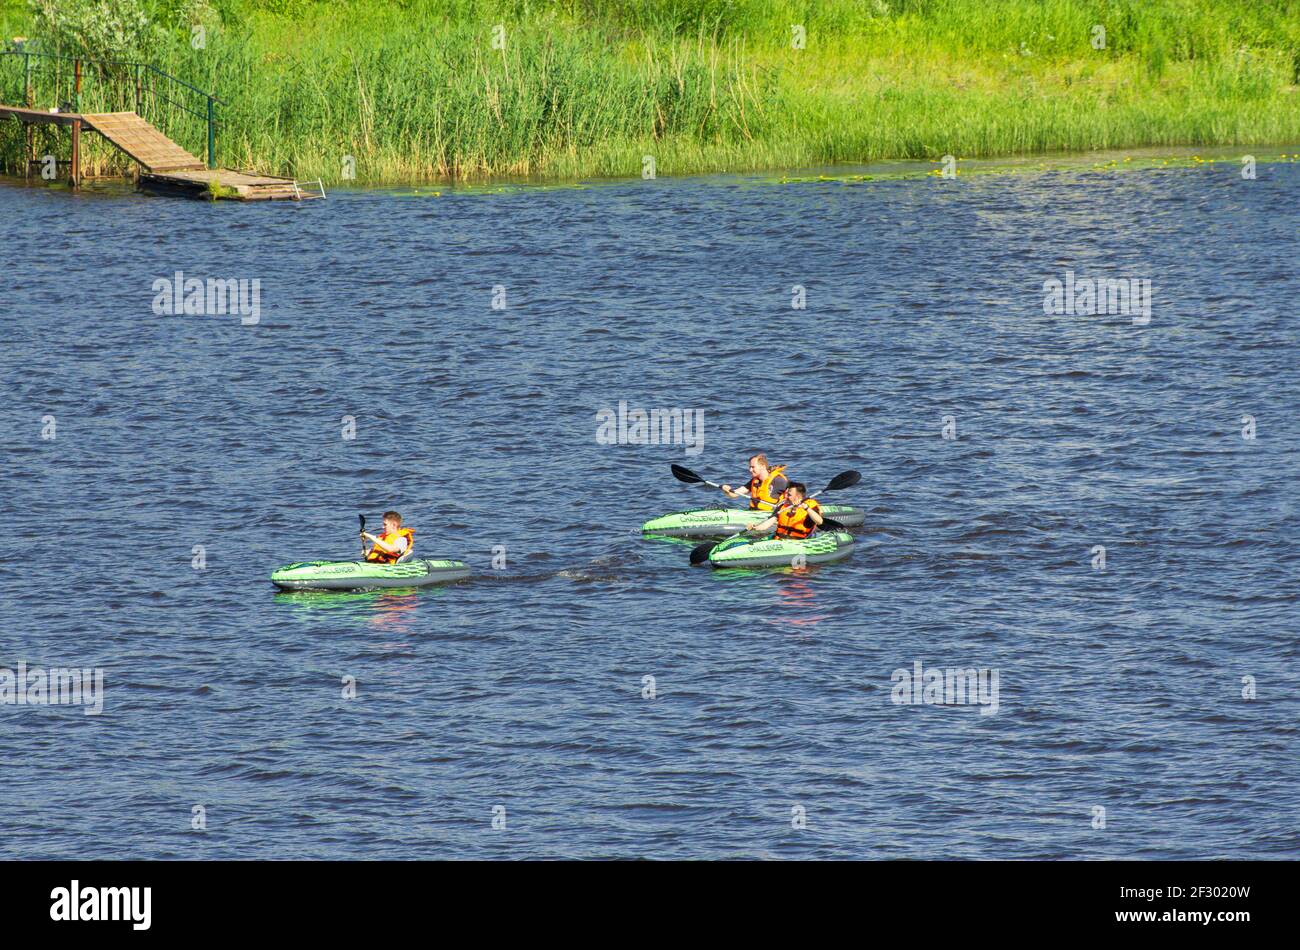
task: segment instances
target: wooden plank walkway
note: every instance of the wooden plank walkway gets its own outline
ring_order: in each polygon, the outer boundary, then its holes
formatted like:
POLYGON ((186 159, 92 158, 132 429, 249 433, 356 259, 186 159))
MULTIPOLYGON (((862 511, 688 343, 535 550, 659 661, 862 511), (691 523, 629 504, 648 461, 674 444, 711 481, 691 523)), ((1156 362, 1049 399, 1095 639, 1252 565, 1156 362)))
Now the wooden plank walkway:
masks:
POLYGON ((97 132, 149 172, 206 169, 205 162, 187 151, 134 112, 82 114, 85 126, 97 132))
POLYGON ((318 192, 305 193, 294 179, 253 174, 226 169, 208 169, 203 161, 187 151, 134 112, 87 114, 66 113, 12 106, 0 105, 0 118, 11 117, 25 124, 53 124, 71 127, 72 133, 72 181, 75 188, 80 182, 80 134, 83 130, 97 132, 141 167, 140 188, 151 193, 199 198, 220 198, 249 201, 260 200, 299 200, 324 197, 324 190, 317 181, 318 192))

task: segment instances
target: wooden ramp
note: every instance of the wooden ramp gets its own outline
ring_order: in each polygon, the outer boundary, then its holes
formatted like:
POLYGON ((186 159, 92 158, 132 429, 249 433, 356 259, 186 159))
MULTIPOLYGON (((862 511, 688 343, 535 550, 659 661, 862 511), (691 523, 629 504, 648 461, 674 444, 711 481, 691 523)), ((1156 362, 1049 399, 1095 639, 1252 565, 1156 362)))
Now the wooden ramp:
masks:
POLYGON ((82 118, 86 127, 96 131, 149 172, 205 169, 205 162, 184 149, 134 112, 83 114, 82 118))
POLYGON ((295 180, 222 169, 208 169, 203 161, 188 152, 134 112, 85 114, 81 117, 87 125, 141 165, 140 185, 143 190, 156 194, 200 198, 221 198, 247 201, 260 200, 299 200, 324 196, 323 186, 317 193, 304 192, 295 180))
POLYGON ((0 105, 0 118, 11 117, 27 125, 50 124, 69 126, 72 131, 72 183, 75 188, 80 184, 80 135, 83 130, 97 132, 118 149, 141 166, 139 183, 142 190, 157 194, 212 199, 218 198, 247 201, 268 200, 300 200, 325 197, 323 185, 318 179, 309 190, 293 179, 223 169, 208 169, 204 161, 187 151, 134 112, 83 114, 0 105))

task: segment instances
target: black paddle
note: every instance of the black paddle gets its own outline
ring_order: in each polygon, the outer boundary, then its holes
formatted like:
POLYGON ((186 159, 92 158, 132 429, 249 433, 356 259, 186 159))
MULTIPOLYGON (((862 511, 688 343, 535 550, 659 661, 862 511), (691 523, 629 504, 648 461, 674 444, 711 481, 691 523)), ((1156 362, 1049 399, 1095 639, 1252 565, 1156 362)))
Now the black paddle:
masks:
MULTIPOLYGON (((825 492, 839 490, 853 486, 861 480, 861 474, 851 469, 836 476, 820 491, 808 497, 813 498, 825 492)), ((695 547, 690 554, 690 565, 698 565, 706 561, 710 552, 718 543, 710 541, 695 547)), ((823 527, 828 527, 834 530, 844 529, 843 524, 823 516, 823 527)), ((769 516, 779 512, 781 505, 769 512, 769 516)))
MULTIPOLYGON (((825 491, 840 490, 856 485, 861 479, 860 472, 849 470, 835 477, 821 492, 815 493, 810 497, 814 498, 825 491)), ((834 530, 848 530, 845 525, 831 518, 823 516, 822 527, 834 530)))
POLYGON ((713 548, 717 546, 720 542, 714 541, 708 541, 695 547, 690 553, 689 562, 692 566, 696 566, 705 562, 713 548))
POLYGON ((819 492, 814 493, 811 497, 815 497, 824 492, 840 490, 856 485, 861 479, 860 473, 854 470, 848 470, 836 476, 819 492))
POLYGON ((690 484, 702 484, 713 488, 722 489, 721 485, 705 479, 688 469, 676 464, 671 464, 672 475, 680 481, 690 484))
POLYGON ((365 529, 366 520, 364 515, 359 514, 360 532, 363 535, 360 540, 362 557, 364 558, 366 554, 365 547, 364 528, 365 529))

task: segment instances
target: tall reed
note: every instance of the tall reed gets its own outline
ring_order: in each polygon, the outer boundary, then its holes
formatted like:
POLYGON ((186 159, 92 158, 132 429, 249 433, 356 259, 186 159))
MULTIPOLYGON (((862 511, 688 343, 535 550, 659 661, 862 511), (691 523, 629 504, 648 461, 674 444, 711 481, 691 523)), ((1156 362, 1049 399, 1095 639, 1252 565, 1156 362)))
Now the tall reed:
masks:
POLYGON ((1300 0, 908 0, 370 0, 322 4, 298 0, 211 0, 220 22, 196 51, 174 0, 158 0, 174 28, 148 52, 158 66, 214 91, 224 99, 219 153, 224 164, 339 182, 353 171, 359 183, 495 176, 568 177, 638 175, 651 155, 660 174, 794 167, 895 157, 984 156, 1155 145, 1283 144, 1300 142, 1300 0))

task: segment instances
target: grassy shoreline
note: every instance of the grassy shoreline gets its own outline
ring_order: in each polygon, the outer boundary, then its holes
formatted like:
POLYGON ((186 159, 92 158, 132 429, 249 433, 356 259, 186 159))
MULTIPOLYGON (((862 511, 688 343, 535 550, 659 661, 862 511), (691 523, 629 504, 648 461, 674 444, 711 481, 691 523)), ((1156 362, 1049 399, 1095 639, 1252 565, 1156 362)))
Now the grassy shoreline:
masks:
MULTIPOLYGON (((181 0, 159 0, 150 13, 171 29, 155 31, 144 56, 225 99, 218 154, 223 164, 347 184, 397 184, 528 176, 537 179, 640 176, 649 155, 659 175, 758 171, 899 159, 974 158, 1162 146, 1252 146, 1300 142, 1300 1, 1258 5, 1244 0, 811 0, 417 0, 319 4, 298 0, 217 0, 183 14, 181 0), (187 24, 196 18, 207 25, 204 49, 191 49, 187 24), (794 25, 804 28, 804 47, 794 48, 794 25), (1098 25, 1105 29, 1105 47, 1095 48, 1098 25)), ((7 37, 25 28, 12 3, 0 10, 7 37)), ((0 141, 8 158, 13 135, 0 141)), ((107 167, 110 153, 91 156, 107 167)))

